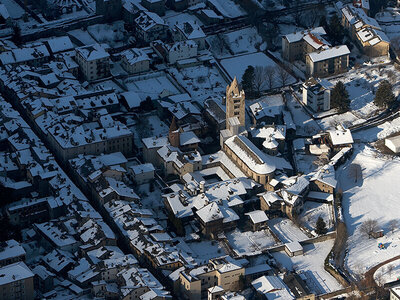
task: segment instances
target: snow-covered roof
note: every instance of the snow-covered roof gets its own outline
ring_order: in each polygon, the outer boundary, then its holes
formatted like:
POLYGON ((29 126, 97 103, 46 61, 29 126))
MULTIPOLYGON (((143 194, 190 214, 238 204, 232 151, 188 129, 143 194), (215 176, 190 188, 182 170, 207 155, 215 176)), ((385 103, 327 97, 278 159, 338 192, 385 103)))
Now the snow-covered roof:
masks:
POLYGON ((188 145, 195 144, 200 142, 200 139, 196 136, 194 132, 190 131, 186 131, 188 132, 184 132, 180 133, 180 145, 183 146, 188 145))
POLYGON ((9 17, 10 19, 10 15, 5 5, 4 4, 0 4, 0 16, 4 18, 6 21, 9 17))
POLYGON ((56 53, 65 51, 72 50, 74 47, 69 37, 67 36, 63 36, 61 37, 56 37, 48 40, 47 42, 52 53, 56 53))
POLYGON ((199 24, 195 21, 186 21, 184 22, 175 24, 175 28, 179 30, 185 37, 187 39, 194 39, 205 38, 206 36, 199 24))
POLYGON ((166 25, 164 21, 160 16, 155 13, 146 11, 141 11, 139 15, 135 20, 135 22, 143 31, 147 31, 158 25, 162 26, 166 26, 166 25))
POLYGON ((311 181, 316 181, 316 180, 326 184, 336 189, 337 181, 335 177, 335 171, 334 167, 328 164, 329 165, 326 165, 316 172, 310 180, 311 181))
POLYGON ((150 60, 147 54, 143 50, 143 49, 136 48, 132 48, 132 49, 125 50, 125 51, 121 53, 121 55, 125 61, 131 65, 144 61, 150 61, 150 60))
POLYGON ((168 137, 161 136, 163 137, 154 137, 144 138, 143 137, 142 142, 146 148, 150 149, 155 148, 160 148, 164 146, 168 145, 168 137))
POLYGON ((25 255, 26 253, 23 247, 16 241, 12 239, 5 242, 3 243, 5 244, 0 244, 0 260, 6 260, 10 258, 13 258, 25 255))
POLYGON ((10 264, 1 268, 0 269, 0 286, 3 286, 8 284, 14 282, 27 279, 33 277, 34 275, 27 265, 23 262, 18 262, 16 263, 10 264))
POLYGON ((264 295, 268 300, 283 299, 288 300, 295 299, 294 295, 290 291, 289 289, 283 281, 283 280, 276 276, 263 276, 251 282, 251 285, 260 293, 264 295))
POLYGON ((149 163, 144 163, 146 164, 135 165, 130 167, 131 171, 132 169, 133 174, 139 174, 151 172, 155 171, 153 164, 149 163))
POLYGON ((80 54, 86 61, 93 61, 109 57, 109 55, 101 45, 97 44, 94 44, 85 46, 77 48, 76 47, 76 52, 80 54))
POLYGON ((284 36, 288 41, 290 43, 298 42, 299 41, 303 39, 307 34, 311 33, 311 34, 320 36, 322 35, 326 35, 326 32, 323 27, 315 27, 317 28, 308 29, 308 30, 291 33, 284 36))
POLYGON ((325 60, 332 58, 334 58, 350 54, 350 51, 346 45, 341 45, 324 50, 316 52, 309 53, 308 55, 313 62, 317 62, 325 60))
POLYGON ((286 245, 285 246, 290 252, 295 253, 293 252, 303 251, 303 247, 301 245, 298 241, 293 241, 289 243, 284 244, 286 245))
POLYGON ((342 145, 351 144, 354 142, 352 136, 351 131, 348 129, 340 128, 336 130, 332 130, 328 131, 329 135, 333 145, 335 146, 342 145))
POLYGON ((250 169, 256 173, 261 174, 271 174, 275 171, 276 167, 274 161, 271 159, 254 145, 247 137, 238 135, 230 138, 225 141, 226 146, 228 146, 250 169))
POLYGON ((253 223, 255 224, 262 223, 268 221, 268 218, 265 212, 261 210, 255 210, 257 211, 252 211, 245 214, 248 215, 253 223))
POLYGON ((212 202, 196 212, 196 213, 201 220, 205 223, 208 223, 219 219, 223 219, 223 215, 217 203, 216 202, 212 202))

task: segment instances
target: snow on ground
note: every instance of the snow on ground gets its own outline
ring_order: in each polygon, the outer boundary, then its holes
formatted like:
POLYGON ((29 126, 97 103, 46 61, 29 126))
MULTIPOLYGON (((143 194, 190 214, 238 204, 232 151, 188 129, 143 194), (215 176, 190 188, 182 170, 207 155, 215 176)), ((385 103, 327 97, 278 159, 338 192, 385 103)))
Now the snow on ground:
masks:
POLYGON ((353 138, 359 140, 363 142, 373 142, 379 139, 382 139, 392 134, 396 133, 400 131, 400 118, 396 118, 392 120, 384 123, 375 127, 364 130, 356 131, 358 132, 353 133, 353 138))
POLYGON ((119 47, 124 45, 123 41, 125 37, 127 40, 126 31, 124 28, 124 21, 118 21, 111 24, 98 24, 87 27, 87 32, 99 43, 106 43, 112 47, 119 47))
POLYGON ((76 29, 76 30, 69 31, 68 33, 76 38, 84 44, 87 45, 89 45, 97 43, 89 33, 80 29, 76 29))
POLYGON ((316 170, 319 167, 314 163, 317 159, 318 161, 318 156, 314 155, 310 155, 301 153, 294 153, 294 158, 296 163, 297 171, 306 174, 316 171, 316 170))
POLYGON ((99 89, 106 89, 110 88, 114 89, 115 92, 124 92, 124 90, 112 80, 106 80, 104 81, 99 82, 92 84, 91 83, 88 87, 89 90, 95 91, 99 89))
POLYGON ((276 242, 272 235, 266 230, 264 230, 253 232, 252 231, 242 232, 237 229, 234 231, 226 234, 228 240, 231 246, 238 255, 248 255, 253 254, 256 252, 260 252, 263 250, 275 245, 276 242))
POLYGON ((352 125, 357 125, 355 124, 361 123, 365 121, 364 119, 359 119, 351 112, 346 112, 346 113, 334 115, 318 120, 317 121, 317 122, 323 130, 335 129, 338 124, 342 124, 348 127, 352 125))
POLYGON ((233 18, 242 16, 246 15, 246 12, 237 4, 232 0, 209 0, 209 2, 213 4, 222 15, 228 18, 233 18))
POLYGON ((140 121, 133 126, 129 126, 130 130, 134 133, 134 139, 135 145, 140 146, 142 145, 141 140, 143 138, 155 136, 163 136, 167 135, 169 131, 169 127, 162 121, 161 121, 157 115, 140 115, 140 121))
POLYGON ((334 244, 334 240, 329 240, 327 241, 304 246, 304 255, 290 257, 284 252, 277 252, 272 254, 276 260, 289 270, 296 270, 296 272, 304 274, 307 278, 305 282, 311 290, 317 294, 321 294, 341 289, 342 287, 324 268, 324 261, 334 244))
MULTIPOLYGON (((237 77, 239 83, 247 67, 251 65, 254 67, 258 66, 267 67, 265 66, 273 67, 275 70, 279 70, 280 67, 278 65, 262 52, 253 53, 237 56, 221 60, 221 64, 228 73, 231 78, 237 77)), ((277 88, 282 86, 282 84, 278 77, 279 71, 277 71, 275 75, 273 85, 272 83, 273 88, 277 88)), ((285 85, 296 83, 296 79, 289 75, 285 85)))
POLYGON ((314 231, 316 227, 316 223, 319 217, 322 217, 325 223, 326 223, 326 227, 329 231, 333 230, 333 225, 334 225, 332 212, 332 206, 326 203, 321 203, 310 201, 306 201, 302 208, 303 210, 300 215, 300 219, 303 226, 304 226, 311 231, 314 231))
POLYGON ((177 13, 177 12, 170 10, 168 10, 163 18, 164 20, 170 28, 173 28, 176 23, 183 23, 188 21, 192 21, 197 23, 201 25, 203 25, 202 23, 195 15, 184 12, 177 13))
POLYGON ((201 264, 202 263, 208 263, 209 259, 225 255, 225 253, 223 250, 216 241, 211 241, 203 240, 205 241, 188 243, 187 244, 192 251, 190 254, 201 264))
POLYGON ((344 219, 347 226, 349 237, 347 247, 348 253, 346 257, 345 262, 347 269, 354 274, 364 273, 369 269, 381 262, 400 254, 400 231, 390 232, 389 222, 393 219, 398 219, 399 215, 400 203, 399 199, 400 187, 398 183, 398 175, 400 171, 400 160, 396 158, 388 160, 382 159, 380 155, 369 147, 363 145, 356 145, 353 158, 338 170, 339 188, 343 189, 343 203, 344 219), (377 221, 380 228, 384 230, 385 237, 376 239, 370 238, 360 232, 360 227, 367 219, 372 219, 377 221), (360 164, 362 171, 362 179, 355 183, 349 167, 350 164, 360 164), (383 243, 387 249, 378 249, 378 243, 383 243))
POLYGON ((375 272, 374 277, 378 284, 383 284, 391 282, 398 280, 400 280, 400 259, 398 259, 381 267, 375 272))
POLYGON ((158 99, 161 93, 165 90, 169 91, 172 95, 181 93, 179 91, 168 78, 164 75, 153 77, 145 77, 143 78, 135 76, 126 78, 123 83, 124 83, 129 91, 133 91, 137 93, 142 100, 145 100, 148 95, 153 99, 158 99))
POLYGON ((296 226, 290 219, 284 218, 275 218, 268 221, 268 225, 271 230, 275 233, 282 243, 286 243, 294 241, 301 241, 306 240, 308 239, 307 235, 296 226))
POLYGON ((228 50, 226 46, 219 35, 208 36, 207 40, 211 47, 213 54, 218 58, 226 58, 234 54, 253 53, 258 51, 257 48, 262 44, 262 40, 255 27, 248 27, 235 31, 223 34, 223 38, 228 45, 230 49, 228 50))
POLYGON ((296 133, 299 135, 304 135, 311 136, 316 134, 321 131, 321 127, 308 115, 301 104, 295 100, 293 96, 287 94, 288 99, 287 104, 292 116, 293 120, 296 125, 296 133))
POLYGON ((173 68, 169 70, 174 76, 181 86, 183 86, 189 92, 192 97, 192 99, 197 101, 203 106, 204 100, 211 96, 220 99, 222 95, 225 95, 227 83, 220 73, 216 67, 208 67, 200 65, 200 66, 191 67, 182 69, 178 71, 177 69, 173 68))

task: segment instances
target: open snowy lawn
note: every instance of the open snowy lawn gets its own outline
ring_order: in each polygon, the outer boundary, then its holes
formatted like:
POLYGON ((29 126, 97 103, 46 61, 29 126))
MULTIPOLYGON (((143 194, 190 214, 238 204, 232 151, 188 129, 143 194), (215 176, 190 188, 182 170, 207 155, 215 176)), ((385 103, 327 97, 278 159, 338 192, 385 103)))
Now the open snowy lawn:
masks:
POLYGON ((216 241, 211 241, 203 240, 205 241, 197 242, 187 243, 192 252, 190 253, 192 257, 196 259, 199 263, 208 263, 209 259, 225 255, 225 253, 223 250, 216 241))
POLYGON ((228 240, 231 246, 238 255, 255 254, 253 253, 259 252, 276 244, 276 242, 272 235, 266 230, 264 230, 253 232, 252 231, 242 232, 236 229, 235 231, 226 234, 228 240))
POLYGON ((201 21, 194 15, 186 12, 177 12, 170 10, 168 10, 163 18, 164 20, 170 28, 173 28, 176 23, 183 23, 189 21, 195 22, 199 24, 199 25, 203 25, 201 21))
MULTIPOLYGON (((240 82, 243 75, 246 69, 250 65, 254 66, 252 67, 260 66, 264 67, 269 66, 274 68, 278 70, 279 66, 267 56, 261 52, 256 53, 248 54, 237 56, 231 58, 223 59, 220 64, 225 68, 231 78, 237 77, 238 81, 240 82)), ((273 84, 273 88, 277 88, 283 86, 279 78, 278 71, 277 71, 275 75, 273 84)), ((288 74, 288 79, 285 85, 292 84, 296 82, 295 78, 288 74)))
POLYGON ((324 130, 335 129, 338 124, 342 124, 346 126, 347 127, 360 123, 364 122, 366 120, 357 118, 351 111, 344 113, 331 116, 318 120, 317 121, 318 123, 324 130))
POLYGON ((383 159, 381 155, 366 146, 356 146, 355 153, 349 162, 338 170, 339 188, 343 189, 343 203, 344 219, 346 223, 349 236, 347 248, 348 253, 345 260, 348 269, 355 274, 363 273, 377 264, 395 256, 400 254, 400 231, 390 232, 389 222, 394 219, 400 220, 400 202, 399 198, 400 192, 400 186, 398 181, 400 170, 400 160, 396 158, 388 160, 383 159), (370 238, 360 232, 360 227, 363 222, 369 219, 377 220, 379 227, 384 230, 385 237, 376 239, 370 238), (361 166, 362 172, 362 179, 354 180, 349 167, 350 164, 357 164, 361 166), (383 243, 387 249, 378 249, 378 243, 383 243))
POLYGON ((324 268, 324 261, 334 244, 334 240, 328 240, 328 241, 307 245, 304 248, 304 255, 290 257, 284 252, 271 253, 277 261, 288 270, 294 270, 299 273, 302 273, 302 276, 306 278, 305 282, 312 291, 317 294, 321 294, 341 289, 342 287, 324 268))
POLYGON ((321 203, 309 201, 306 201, 303 206, 303 210, 300 215, 300 219, 303 225, 304 226, 311 231, 314 231, 316 227, 316 223, 319 217, 322 217, 325 223, 326 223, 326 227, 329 231, 333 229, 333 215, 332 206, 326 203, 321 203))
POLYGON ((255 27, 248 27, 235 31, 227 33, 222 35, 224 40, 229 45, 230 49, 228 50, 226 46, 222 40, 220 35, 213 35, 206 38, 211 47, 213 54, 218 58, 225 58, 230 56, 233 54, 238 55, 236 54, 252 53, 257 52, 257 47, 260 47, 262 40, 255 27))
POLYGON ((296 226, 290 219, 284 218, 275 218, 268 221, 268 225, 270 228, 277 236, 281 241, 282 243, 286 243, 294 241, 301 241, 306 240, 308 239, 307 235, 296 226))
POLYGON ((211 96, 212 97, 217 97, 217 99, 221 99, 222 95, 225 95, 227 83, 220 73, 218 69, 214 67, 208 67, 200 65, 200 66, 191 67, 178 70, 174 68, 169 69, 181 86, 188 90, 192 97, 192 99, 198 101, 202 106, 204 101, 204 100, 211 96))
POLYGON ((400 259, 398 259, 381 267, 375 272, 374 277, 378 284, 383 284, 395 281, 400 279, 400 259))

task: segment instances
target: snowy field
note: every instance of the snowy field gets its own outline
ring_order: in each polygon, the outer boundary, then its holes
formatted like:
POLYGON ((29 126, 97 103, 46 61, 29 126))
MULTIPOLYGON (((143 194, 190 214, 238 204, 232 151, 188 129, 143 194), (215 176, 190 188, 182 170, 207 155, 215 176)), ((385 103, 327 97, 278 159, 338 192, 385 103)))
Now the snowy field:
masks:
POLYGON ((388 160, 382 159, 380 155, 367 146, 356 146, 352 159, 339 169, 337 176, 339 180, 339 186, 343 191, 343 203, 344 219, 347 226, 349 236, 347 248, 348 253, 345 260, 348 269, 354 274, 363 274, 369 269, 377 264, 400 254, 400 231, 398 228, 393 234, 390 230, 389 222, 394 219, 399 220, 400 200, 399 202, 400 187, 398 183, 398 175, 400 171, 400 160, 396 158, 388 160), (381 229, 384 230, 384 237, 376 239, 368 237, 360 232, 360 226, 368 219, 376 220, 381 229), (349 164, 360 164, 362 171, 362 178, 355 182, 351 174, 349 164), (378 249, 378 243, 383 243, 386 249, 378 249))
POLYGON ((257 52, 259 47, 261 46, 262 40, 255 27, 251 27, 246 28, 224 34, 223 33, 223 38, 228 45, 230 49, 228 50, 221 39, 220 35, 213 35, 206 38, 211 47, 213 54, 218 58, 224 58, 234 55, 246 53, 252 53, 257 52))
POLYGON ((137 77, 130 77, 124 80, 124 84, 125 84, 129 91, 133 91, 137 93, 142 100, 145 100, 148 95, 153 99, 158 99, 163 91, 168 91, 172 95, 181 93, 179 91, 168 78, 164 75, 160 75, 160 76, 141 79, 137 77))
POLYGON ((307 235, 296 226, 290 219, 282 218, 275 218, 268 221, 268 225, 270 229, 274 232, 281 241, 282 243, 286 243, 294 241, 301 241, 306 240, 308 239, 307 235))
POLYGON ((234 231, 226 234, 228 240, 231 246, 237 254, 241 256, 245 255, 249 255, 259 253, 264 250, 275 245, 276 244, 275 240, 271 234, 266 230, 258 231, 254 232, 250 231, 246 232, 241 232, 237 229, 234 231))
POLYGON ((284 252, 271 253, 277 261, 284 267, 289 270, 295 270, 302 273, 302 277, 306 278, 305 282, 312 291, 317 294, 321 294, 330 292, 341 289, 342 287, 324 268, 324 261, 333 246, 334 240, 328 240, 328 241, 307 245, 304 248, 304 255, 290 257, 284 252))
MULTIPOLYGON (((269 66, 275 68, 275 70, 278 70, 279 66, 267 56, 264 53, 258 52, 257 53, 247 54, 221 60, 221 64, 228 73, 231 78, 237 77, 239 83, 246 69, 250 65, 254 66, 252 67, 260 66, 264 67, 269 66)), ((275 75, 273 85, 272 83, 273 88, 277 88, 282 86, 282 82, 278 79, 279 75, 278 76, 279 71, 277 71, 275 75)), ((288 78, 285 84, 286 85, 295 83, 297 81, 290 75, 288 75, 288 78)))
POLYGON ((326 223, 326 227, 329 231, 333 230, 333 223, 332 206, 326 203, 321 203, 309 201, 306 201, 303 206, 303 210, 300 215, 300 219, 303 226, 304 226, 311 231, 314 231, 316 227, 316 223, 319 217, 322 217, 325 223, 326 223))
POLYGON ((224 95, 226 91, 226 87, 228 84, 221 75, 219 71, 214 67, 209 68, 205 66, 196 66, 179 70, 172 68, 169 70, 175 77, 179 84, 189 91, 189 92, 192 97, 192 99, 198 101, 202 106, 204 101, 204 100, 211 96, 212 97, 217 97, 218 100, 224 95))
POLYGON ((400 280, 400 259, 398 259, 381 267, 375 272, 374 277, 378 284, 382 285, 383 284, 392 282, 398 280, 400 280))
POLYGON ((123 41, 125 37, 127 40, 126 32, 124 28, 124 21, 118 21, 111 24, 98 24, 87 27, 87 32, 99 43, 106 43, 112 47, 119 47, 124 45, 123 41))

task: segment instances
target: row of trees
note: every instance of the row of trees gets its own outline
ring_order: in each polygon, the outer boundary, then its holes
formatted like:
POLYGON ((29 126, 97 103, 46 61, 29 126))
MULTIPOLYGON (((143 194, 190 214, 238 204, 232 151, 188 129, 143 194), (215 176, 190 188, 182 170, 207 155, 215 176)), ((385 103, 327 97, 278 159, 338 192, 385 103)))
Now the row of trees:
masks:
POLYGON ((245 92, 249 97, 256 97, 260 96, 261 92, 265 90, 269 90, 274 88, 276 83, 281 84, 279 85, 284 86, 288 83, 290 76, 284 69, 277 66, 258 66, 254 67, 249 65, 245 71, 242 77, 241 85, 245 92))

